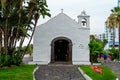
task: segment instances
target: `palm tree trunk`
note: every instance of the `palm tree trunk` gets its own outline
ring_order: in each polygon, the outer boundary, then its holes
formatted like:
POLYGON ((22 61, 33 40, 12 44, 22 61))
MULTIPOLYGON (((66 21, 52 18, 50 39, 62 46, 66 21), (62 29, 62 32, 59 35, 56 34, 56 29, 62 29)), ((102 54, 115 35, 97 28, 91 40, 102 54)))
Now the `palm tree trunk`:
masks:
POLYGON ((8 19, 7 17, 5 24, 4 37, 4 41, 5 53, 6 55, 8 52, 8 19))
MULTIPOLYGON (((27 32, 28 30, 31 19, 34 13, 33 8, 34 10, 35 3, 31 1, 29 5, 31 5, 30 8, 29 14, 28 17, 28 21, 27 22, 28 26, 27 24, 28 27, 26 27, 27 32)), ((20 42, 19 49, 20 50, 22 46, 25 39, 25 37, 23 37, 20 42)), ((30 42, 31 42, 32 38, 30 38, 30 41, 29 41, 27 46, 29 46, 30 42)), ((35 26, 37 24, 35 21, 35 26)), ((32 34, 33 36, 34 32, 34 30, 32 34)), ((28 48, 24 49, 27 50, 27 49, 28 48)))
POLYGON ((17 39, 19 32, 20 25, 22 13, 22 4, 23 0, 19 0, 19 12, 18 16, 19 14, 18 24, 16 36, 15 43, 14 47, 16 47, 17 39))
POLYGON ((36 20, 33 30, 33 31, 31 35, 30 39, 25 50, 24 54, 26 54, 28 48, 31 42, 36 28, 37 22, 36 20))
POLYGON ((39 18, 40 14, 39 16, 39 13, 35 13, 34 18, 35 16, 35 22, 32 34, 31 35, 30 39, 26 48, 24 53, 26 53, 27 50, 30 44, 34 34, 36 28, 37 22, 39 18))
POLYGON ((2 46, 2 31, 0 27, 0 55, 2 51, 1 52, 2 46))
POLYGON ((112 48, 116 47, 115 46, 115 28, 113 28, 113 43, 112 48))

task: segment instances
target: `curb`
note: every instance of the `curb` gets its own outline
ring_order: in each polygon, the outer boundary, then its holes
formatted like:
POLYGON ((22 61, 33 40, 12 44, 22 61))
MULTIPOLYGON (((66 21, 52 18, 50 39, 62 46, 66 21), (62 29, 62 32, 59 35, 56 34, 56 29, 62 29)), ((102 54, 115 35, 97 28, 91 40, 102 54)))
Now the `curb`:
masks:
POLYGON ((34 69, 33 74, 33 80, 35 80, 35 75, 34 74, 38 69, 39 67, 38 66, 34 69))
POLYGON ((116 80, 119 80, 119 78, 116 78, 116 80))
POLYGON ((86 80, 92 80, 88 75, 84 73, 82 69, 79 67, 78 69, 86 80))

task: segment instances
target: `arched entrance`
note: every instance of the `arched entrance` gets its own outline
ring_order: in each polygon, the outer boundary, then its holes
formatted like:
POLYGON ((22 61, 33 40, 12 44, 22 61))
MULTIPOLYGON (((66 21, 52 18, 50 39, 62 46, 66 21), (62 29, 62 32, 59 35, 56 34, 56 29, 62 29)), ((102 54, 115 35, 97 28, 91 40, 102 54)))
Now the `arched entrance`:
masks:
POLYGON ((58 62, 63 63, 72 63, 72 44, 71 40, 65 37, 59 37, 55 38, 52 42, 51 47, 51 63, 60 63, 58 62))

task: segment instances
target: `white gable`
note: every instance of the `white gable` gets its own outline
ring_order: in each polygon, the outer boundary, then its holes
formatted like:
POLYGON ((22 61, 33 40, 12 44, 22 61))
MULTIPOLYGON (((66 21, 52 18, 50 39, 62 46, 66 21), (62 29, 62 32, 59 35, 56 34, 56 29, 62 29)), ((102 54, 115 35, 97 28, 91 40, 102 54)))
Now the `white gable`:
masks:
MULTIPOLYGON (((90 30, 89 32, 89 27, 83 28, 79 23, 75 21, 65 14, 63 13, 61 13, 59 14, 45 23, 37 27, 34 35, 34 49, 33 58, 33 62, 40 64, 48 64, 52 62, 52 57, 54 59, 54 55, 58 55, 56 54, 54 49, 56 49, 53 45, 56 43, 53 41, 57 40, 56 41, 60 39, 61 40, 63 40, 63 42, 68 40, 68 43, 64 43, 69 46, 70 46, 71 43, 71 47, 72 48, 68 47, 67 46, 65 50, 63 50, 67 53, 65 54, 72 57, 67 57, 71 59, 67 59, 73 61, 70 63, 75 64, 89 64, 89 50, 88 46, 89 40, 89 36, 90 30), (67 47, 68 49, 70 50, 67 50, 67 47), (65 51, 66 49, 67 51, 65 51)), ((55 62, 56 60, 53 60, 55 62)), ((63 57, 65 56, 60 56, 63 57)))

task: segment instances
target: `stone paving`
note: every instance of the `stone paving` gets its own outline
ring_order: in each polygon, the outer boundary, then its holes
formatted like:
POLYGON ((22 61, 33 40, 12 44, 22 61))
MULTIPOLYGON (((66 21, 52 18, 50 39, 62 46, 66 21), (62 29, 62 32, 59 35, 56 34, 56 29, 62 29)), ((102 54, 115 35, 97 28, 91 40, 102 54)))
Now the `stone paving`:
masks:
POLYGON ((68 65, 64 66, 66 65, 47 65, 49 66, 45 65, 39 65, 41 66, 37 66, 39 67, 37 71, 34 73, 35 77, 35 80, 85 80, 81 73, 79 72, 78 67, 79 66, 68 65))
POLYGON ((120 62, 111 62, 103 64, 105 65, 112 69, 115 74, 119 79, 120 80, 120 62))

